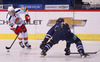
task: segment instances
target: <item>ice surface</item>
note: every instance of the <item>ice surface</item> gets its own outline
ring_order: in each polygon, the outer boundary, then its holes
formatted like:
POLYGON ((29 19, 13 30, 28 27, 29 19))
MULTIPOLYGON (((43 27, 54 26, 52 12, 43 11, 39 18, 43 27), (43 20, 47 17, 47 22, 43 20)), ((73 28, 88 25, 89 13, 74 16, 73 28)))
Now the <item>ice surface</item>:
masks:
MULTIPOLYGON (((69 56, 65 56, 64 53, 65 53, 64 50, 66 42, 64 41, 60 41, 59 44, 57 44, 47 52, 47 56, 45 57, 41 57, 40 54, 41 50, 40 50, 39 46, 41 42, 41 40, 29 40, 29 42, 32 46, 32 49, 26 49, 28 48, 22 49, 19 45, 18 40, 17 40, 11 49, 9 53, 7 51, 5 48, 5 46, 9 46, 12 42, 14 40, 0 40, 0 62, 100 62, 100 52, 99 52, 96 54, 91 54, 89 57, 85 58, 81 58, 79 54, 72 54, 69 56)), ((96 51, 100 49, 100 41, 83 41, 83 46, 84 44, 85 51, 92 51, 92 52, 96 51)), ((71 51, 73 52, 77 52, 77 50, 75 44, 72 44, 71 47, 71 51)))

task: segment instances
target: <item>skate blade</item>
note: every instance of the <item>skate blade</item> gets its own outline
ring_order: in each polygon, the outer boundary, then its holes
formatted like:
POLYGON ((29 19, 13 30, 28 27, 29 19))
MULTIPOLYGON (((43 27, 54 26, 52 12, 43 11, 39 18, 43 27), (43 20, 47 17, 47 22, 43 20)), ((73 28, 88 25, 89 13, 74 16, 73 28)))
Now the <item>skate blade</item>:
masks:
POLYGON ((41 57, 45 57, 47 55, 41 55, 41 57))
POLYGON ((85 58, 89 57, 89 55, 85 56, 83 56, 85 55, 81 56, 81 58, 85 58))
POLYGON ((24 49, 26 47, 24 46, 19 46, 24 49))
POLYGON ((45 57, 47 55, 44 55, 41 53, 40 52, 41 57, 45 57))
POLYGON ((27 47, 27 49, 33 49, 31 47, 27 47))

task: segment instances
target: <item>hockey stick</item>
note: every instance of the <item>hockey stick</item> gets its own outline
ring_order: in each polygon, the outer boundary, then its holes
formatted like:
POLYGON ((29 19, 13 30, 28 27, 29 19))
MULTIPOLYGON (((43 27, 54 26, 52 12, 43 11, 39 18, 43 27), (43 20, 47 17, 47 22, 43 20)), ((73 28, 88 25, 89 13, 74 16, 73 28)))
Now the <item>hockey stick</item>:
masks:
MULTIPOLYGON (((86 52, 84 53, 91 54, 95 54, 99 52, 100 50, 99 50, 95 52, 86 52)), ((80 54, 77 52, 71 52, 73 53, 69 53, 72 54, 80 54)))
MULTIPOLYGON (((7 49, 11 49, 11 48, 15 42, 18 37, 20 33, 16 36, 16 37, 12 43, 10 47, 6 47, 8 46, 4 47, 7 49)), ((25 25, 25 24, 24 23, 24 25, 25 25)), ((23 28, 23 27, 22 26, 22 28, 23 28)))
POLYGON ((4 47, 7 49, 11 49, 11 48, 15 42, 19 35, 19 33, 14 40, 10 47, 6 47, 8 46, 4 47))

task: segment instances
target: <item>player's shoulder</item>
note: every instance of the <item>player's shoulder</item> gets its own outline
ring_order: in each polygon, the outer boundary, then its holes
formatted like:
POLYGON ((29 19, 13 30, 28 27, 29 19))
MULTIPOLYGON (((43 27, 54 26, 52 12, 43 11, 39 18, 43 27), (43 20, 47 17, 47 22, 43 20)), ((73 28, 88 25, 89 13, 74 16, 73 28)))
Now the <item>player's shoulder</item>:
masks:
POLYGON ((63 23, 67 26, 70 26, 66 23, 63 23))
POLYGON ((15 8, 15 13, 17 13, 22 10, 19 8, 15 8))
POLYGON ((62 24, 60 22, 56 22, 55 26, 62 24))
POLYGON ((12 16, 10 15, 8 14, 10 13, 7 13, 6 18, 7 20, 11 20, 12 16))
POLYGON ((65 22, 65 27, 68 28, 70 28, 70 26, 66 23, 65 22))

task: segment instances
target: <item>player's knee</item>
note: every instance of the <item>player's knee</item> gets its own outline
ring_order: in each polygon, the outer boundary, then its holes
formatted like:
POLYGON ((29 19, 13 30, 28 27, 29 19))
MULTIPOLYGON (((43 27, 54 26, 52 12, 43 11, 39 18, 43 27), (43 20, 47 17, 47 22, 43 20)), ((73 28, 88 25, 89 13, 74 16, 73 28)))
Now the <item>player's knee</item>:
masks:
POLYGON ((54 44, 58 44, 59 42, 59 40, 53 41, 55 40, 52 40, 50 41, 54 44))
POLYGON ((22 35, 24 35, 23 32, 21 33, 20 33, 18 37, 21 38, 25 37, 22 35))
POLYGON ((80 39, 78 37, 75 42, 76 43, 82 43, 80 39))
POLYGON ((81 43, 81 41, 78 37, 75 42, 76 43, 81 43))
POLYGON ((59 42, 55 42, 52 40, 50 40, 50 43, 53 45, 58 43, 59 42))
POLYGON ((24 38, 27 38, 28 37, 28 33, 26 31, 24 34, 24 38))

